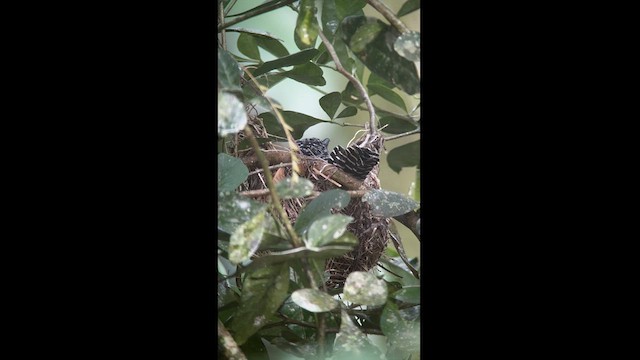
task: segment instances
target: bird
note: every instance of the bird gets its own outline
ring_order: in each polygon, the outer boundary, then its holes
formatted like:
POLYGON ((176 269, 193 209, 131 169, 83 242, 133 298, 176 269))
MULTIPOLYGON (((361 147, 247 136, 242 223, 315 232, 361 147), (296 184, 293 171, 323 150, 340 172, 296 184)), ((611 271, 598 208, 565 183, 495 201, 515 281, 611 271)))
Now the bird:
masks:
POLYGON ((354 145, 344 148, 338 144, 329 154, 328 150, 329 138, 322 140, 318 138, 303 138, 296 141, 301 153, 307 156, 319 158, 324 160, 360 180, 364 180, 372 169, 379 163, 379 155, 375 152, 367 148, 354 145))

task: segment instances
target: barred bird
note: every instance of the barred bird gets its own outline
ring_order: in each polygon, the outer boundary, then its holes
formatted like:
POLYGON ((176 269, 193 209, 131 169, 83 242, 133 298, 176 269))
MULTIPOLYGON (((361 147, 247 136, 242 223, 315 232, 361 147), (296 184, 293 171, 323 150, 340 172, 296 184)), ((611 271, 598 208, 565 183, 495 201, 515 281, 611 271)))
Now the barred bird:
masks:
MULTIPOLYGON (((349 274, 355 271, 367 271, 376 265, 387 244, 388 236, 389 219, 384 218, 374 215, 369 204, 358 198, 353 198, 345 208, 339 212, 353 217, 354 221, 347 226, 347 230, 351 232, 357 237, 359 242, 354 250, 342 256, 328 259, 325 265, 325 270, 328 276, 326 283, 327 287, 333 289, 341 287, 349 274)), ((368 136, 359 139, 356 144, 345 148, 338 145, 329 153, 328 149, 329 139, 308 138, 296 141, 302 155, 322 159, 363 182, 362 189, 380 189, 380 184, 377 176, 379 159, 378 152, 382 145, 382 138, 377 135, 372 137, 368 136)), ((320 180, 315 185, 324 190, 335 188, 331 183, 320 180)))
POLYGON ((305 138, 296 141, 300 151, 303 155, 320 158, 335 166, 360 180, 364 180, 372 169, 379 163, 379 157, 377 153, 367 148, 355 146, 350 146, 345 149, 338 144, 330 154, 328 151, 329 137, 322 140, 318 138, 305 138))

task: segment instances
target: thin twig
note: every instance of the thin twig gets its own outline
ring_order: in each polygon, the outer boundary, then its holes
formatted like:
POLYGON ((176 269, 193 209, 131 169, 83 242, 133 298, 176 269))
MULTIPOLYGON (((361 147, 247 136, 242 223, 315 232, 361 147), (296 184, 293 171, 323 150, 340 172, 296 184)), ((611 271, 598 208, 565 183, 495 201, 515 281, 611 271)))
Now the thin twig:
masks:
POLYGON ((224 11, 224 14, 225 16, 228 15, 228 14, 235 4, 237 0, 232 0, 227 6, 227 10, 224 11))
MULTIPOLYGON (((256 190, 250 190, 239 192, 238 194, 243 196, 252 197, 259 197, 269 195, 269 189, 258 189, 256 190)), ((345 192, 351 197, 358 198, 364 196, 369 190, 349 190, 345 192)), ((313 191, 312 194, 305 198, 312 199, 317 197, 323 193, 318 191, 313 191)))
POLYGON ((322 31, 319 31, 319 35, 327 50, 335 64, 337 70, 347 78, 354 86, 358 91, 360 95, 364 100, 368 110, 370 114, 369 121, 369 133, 374 136, 376 132, 376 127, 375 108, 374 108, 370 98, 365 89, 358 79, 348 72, 342 65, 332 44, 326 37, 322 31))
POLYGON ((393 26, 402 34, 406 33, 411 31, 386 5, 379 0, 367 0, 367 3, 370 5, 385 17, 389 22, 393 26))
POLYGON ((420 133, 420 127, 417 128, 408 132, 403 133, 391 136, 385 138, 385 142, 387 141, 396 139, 408 136, 415 134, 420 133))
POLYGON ((218 318, 218 341, 223 349, 228 359, 233 360, 248 360, 244 354, 232 336, 221 321, 218 318))
MULTIPOLYGON (((269 167, 270 170, 290 166, 293 164, 290 162, 287 163, 284 163, 276 165, 270 166, 269 167)), ((251 175, 259 173, 265 171, 262 169, 258 169, 248 173, 248 175, 251 175)))
POLYGON ((269 169, 269 164, 260 148, 251 128, 247 125, 244 129, 244 133, 249 140, 261 164, 264 171, 265 180, 270 194, 273 201, 273 205, 279 214, 294 247, 300 247, 304 245, 294 230, 292 225, 280 201, 280 198, 275 189, 275 184, 270 170, 269 169))
POLYGON ((284 0, 283 2, 277 3, 258 9, 251 11, 239 16, 225 24, 218 26, 217 30, 220 31, 228 27, 236 24, 245 20, 281 7, 282 7, 290 4, 298 0, 284 0))

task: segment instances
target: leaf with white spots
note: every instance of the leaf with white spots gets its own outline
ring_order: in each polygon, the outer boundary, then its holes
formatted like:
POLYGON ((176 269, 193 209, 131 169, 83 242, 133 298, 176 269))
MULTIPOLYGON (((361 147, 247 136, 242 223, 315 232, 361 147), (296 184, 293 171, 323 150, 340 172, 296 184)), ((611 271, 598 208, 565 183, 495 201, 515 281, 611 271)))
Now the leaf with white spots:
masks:
POLYGON ((235 264, 239 264, 249 259, 258 249, 267 225, 266 216, 266 212, 260 212, 251 219, 238 227, 231 236, 229 246, 229 260, 235 264))
POLYGON ((380 320, 380 327, 382 331, 388 339, 390 347, 400 348, 409 353, 420 351, 420 325, 419 321, 407 321, 398 310, 397 306, 392 302, 388 302, 383 311, 380 320))
POLYGON ((232 235, 239 226, 248 221, 258 214, 266 212, 267 204, 262 203, 245 197, 232 192, 221 194, 218 198, 218 212, 217 217, 218 229, 232 235))
POLYGON ((321 218, 313 222, 309 228, 305 241, 308 247, 318 247, 330 244, 337 240, 345 233, 347 225, 355 218, 342 214, 335 214, 321 218))
POLYGON ((329 216, 332 209, 339 210, 347 206, 350 200, 350 197, 346 191, 338 189, 332 189, 334 190, 325 191, 308 204, 307 204, 298 217, 295 224, 295 230, 300 234, 304 233, 312 222, 322 217, 329 216))
POLYGON ((298 178, 298 181, 294 183, 290 177, 283 179, 276 184, 276 190, 279 196, 283 199, 298 198, 307 196, 312 194, 313 190, 313 184, 310 180, 303 178, 298 178))
POLYGON ((399 193, 384 190, 372 189, 362 197, 362 201, 370 204, 372 213, 374 216, 385 217, 393 217, 407 213, 420 207, 419 203, 399 193))
POLYGON ((232 321, 230 328, 238 345, 244 344, 250 336, 267 324, 268 318, 277 311, 288 295, 289 277, 289 263, 283 263, 278 265, 263 267, 249 273, 244 280, 243 285, 239 308, 232 321))
POLYGON ((292 301, 304 309, 311 312, 317 313, 330 311, 334 309, 338 306, 338 302, 331 295, 316 289, 300 289, 293 292, 291 296, 292 301))
POLYGON ((346 280, 343 291, 345 300, 357 304, 376 306, 384 305, 387 299, 387 288, 385 282, 377 278, 371 273, 359 271, 350 273, 346 280))
POLYGON ((369 340, 365 334, 361 332, 357 326, 355 325, 346 311, 342 310, 341 313, 341 321, 340 330, 335 339, 333 355, 332 360, 339 360, 374 359, 383 359, 382 354, 378 348, 369 340))
POLYGON ((246 126, 248 118, 245 109, 244 103, 236 96, 231 93, 222 90, 218 95, 218 136, 223 137, 227 135, 237 133, 246 126))

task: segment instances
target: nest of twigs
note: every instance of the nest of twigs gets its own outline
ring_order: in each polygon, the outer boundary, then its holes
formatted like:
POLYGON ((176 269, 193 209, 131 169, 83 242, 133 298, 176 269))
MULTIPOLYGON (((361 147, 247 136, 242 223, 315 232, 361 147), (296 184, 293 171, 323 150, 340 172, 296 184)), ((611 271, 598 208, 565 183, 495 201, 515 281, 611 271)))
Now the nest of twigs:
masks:
MULTIPOLYGON (((348 275, 355 271, 367 271, 375 266, 386 248, 389 237, 389 231, 390 219, 373 216, 369 203, 361 201, 361 197, 352 197, 350 203, 339 212, 355 218, 347 227, 347 230, 354 234, 358 240, 358 244, 354 250, 340 257, 328 259, 325 268, 325 274, 326 286, 331 289, 342 287, 348 275)), ((338 169, 322 160, 299 155, 300 175, 310 180, 314 185, 314 190, 320 192, 340 188, 340 184, 331 179, 331 175, 338 169)), ((294 224, 300 212, 312 198, 283 199, 282 204, 290 220, 294 224)), ((247 180, 241 187, 241 191, 267 189, 262 171, 251 172, 247 180)), ((379 153, 382 146, 381 137, 366 134, 354 141, 360 146, 365 146, 379 153)), ((257 138, 267 138, 269 134, 256 114, 252 114, 249 108, 250 119, 249 123, 257 138)), ((379 171, 379 166, 375 166, 363 182, 360 189, 379 189, 380 185, 377 175, 379 171)), ((275 182, 291 176, 292 172, 291 166, 283 166, 272 170, 275 182)), ((289 151, 271 143, 262 144, 263 151, 289 151)), ((253 150, 249 149, 244 150, 240 149, 235 154, 240 158, 253 156, 253 150)), ((255 198, 260 201, 269 201, 269 195, 255 198)), ((243 140, 243 136, 240 132, 236 140, 236 144, 243 140)))

